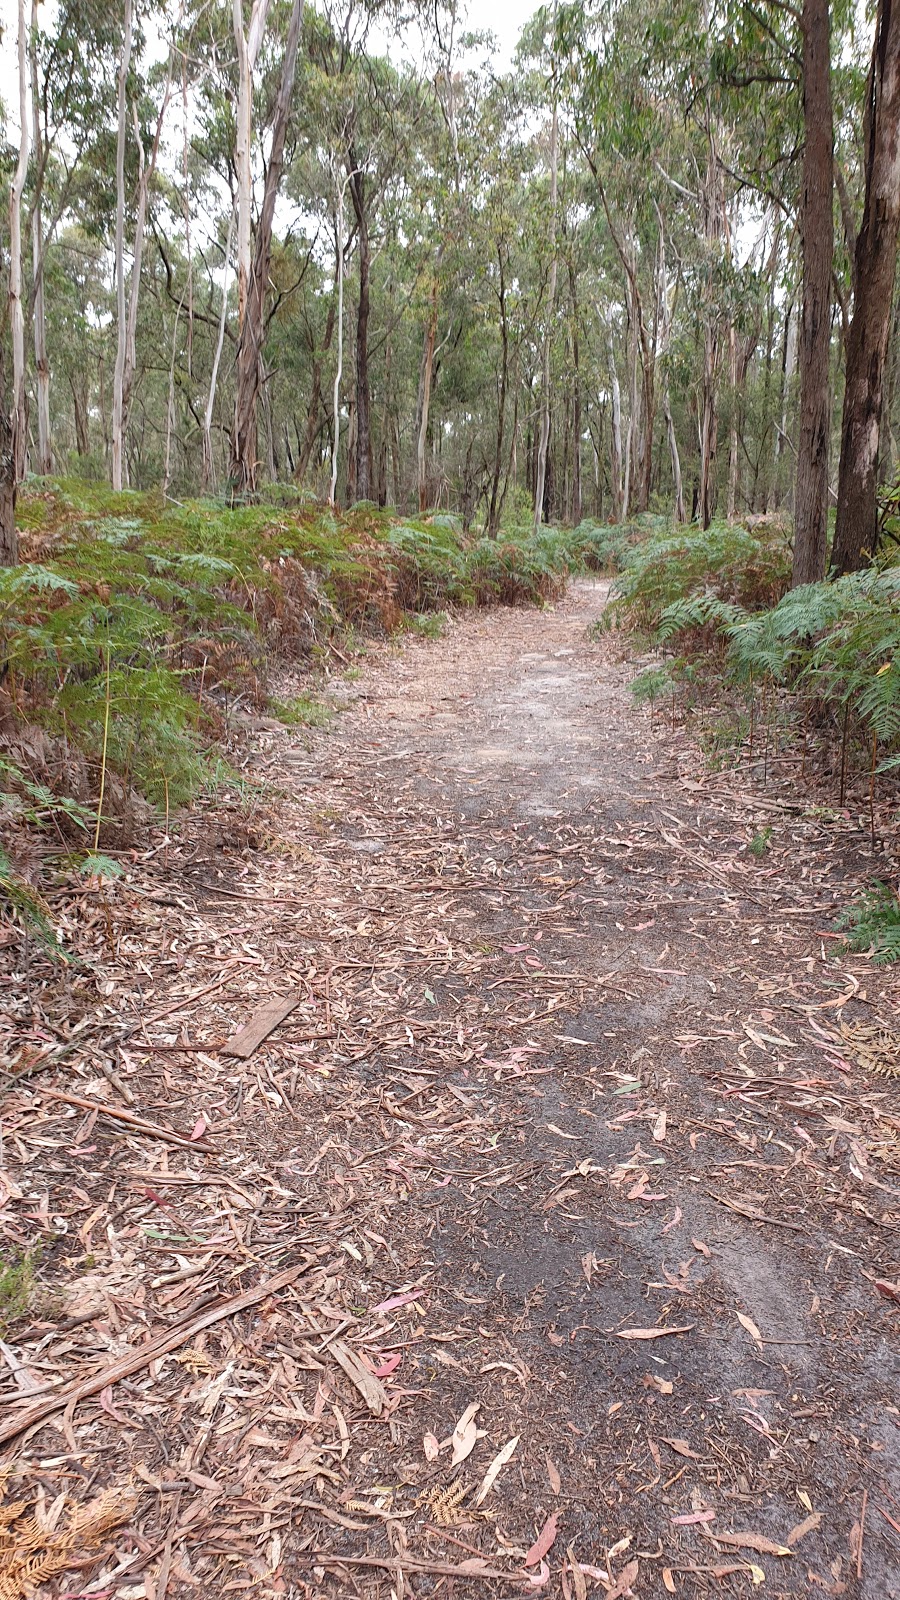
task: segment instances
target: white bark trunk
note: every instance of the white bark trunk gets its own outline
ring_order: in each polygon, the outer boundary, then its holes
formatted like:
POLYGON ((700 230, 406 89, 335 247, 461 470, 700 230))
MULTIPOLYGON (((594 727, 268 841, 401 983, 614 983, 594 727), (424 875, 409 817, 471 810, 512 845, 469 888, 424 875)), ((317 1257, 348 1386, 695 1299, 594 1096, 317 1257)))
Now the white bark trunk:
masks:
MULTIPOLYGON (((554 82, 550 153, 551 173, 550 199, 551 211, 551 257, 543 353, 542 410, 535 487, 534 512, 534 526, 537 531, 543 520, 547 457, 550 433, 551 350, 556 294, 558 261, 557 254, 558 136, 558 88, 554 82)), ((556 4, 554 4, 554 24, 556 17, 556 4)))
MULTIPOLYGON (((53 472, 50 421, 50 367, 47 353, 45 300, 42 195, 39 187, 34 197, 31 222, 32 242, 32 270, 34 299, 33 326, 38 447, 36 469, 42 476, 53 472)), ((32 0, 30 49, 32 111, 32 135, 35 158, 39 169, 42 155, 42 141, 36 43, 38 24, 38 0, 32 0)))
POLYGON ((125 286, 124 240, 125 205, 125 149, 127 118, 127 81, 132 48, 133 0, 125 0, 123 40, 119 63, 118 80, 116 175, 115 268, 117 312, 117 342, 114 378, 111 437, 111 476, 113 490, 121 490, 123 486, 123 445, 124 423, 123 393, 126 357, 127 329, 125 286))
POLYGON ((337 481, 340 425, 340 389, 343 371, 343 310, 344 288, 344 185, 338 185, 336 213, 336 258, 338 297, 337 320, 337 353, 333 395, 333 435, 331 473, 328 502, 331 507, 335 505, 337 481))
POLYGON ((237 240, 238 323, 242 327, 246 308, 251 268, 252 178, 251 154, 252 140, 253 76, 271 0, 252 0, 249 28, 245 35, 243 17, 243 0, 233 0, 233 25, 238 67, 238 95, 236 112, 235 159, 237 179, 237 201, 238 217, 237 240))
POLYGON ((13 367, 12 405, 10 414, 14 482, 21 482, 25 468, 26 432, 24 328, 22 294, 22 202, 30 150, 30 119, 25 0, 19 0, 17 46, 18 64, 20 129, 18 160, 10 192, 9 215, 10 240, 9 303, 13 367))
POLYGON ((209 488, 213 478, 213 460, 211 430, 217 387, 218 374, 225 337, 229 291, 228 276, 235 228, 235 212, 232 208, 225 250, 225 260, 221 309, 217 340, 210 379, 210 384, 204 418, 203 443, 203 489, 209 488))

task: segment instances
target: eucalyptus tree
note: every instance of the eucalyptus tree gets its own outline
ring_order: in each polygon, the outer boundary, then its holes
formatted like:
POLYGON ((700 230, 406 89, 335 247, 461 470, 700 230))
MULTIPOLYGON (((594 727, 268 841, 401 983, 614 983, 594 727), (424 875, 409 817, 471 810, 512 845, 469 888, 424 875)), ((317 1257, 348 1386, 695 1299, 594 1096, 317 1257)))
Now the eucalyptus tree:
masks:
POLYGON ((854 302, 848 340, 836 525, 832 562, 839 574, 860 567, 874 552, 877 540, 877 476, 885 382, 885 368, 891 324, 900 224, 900 7, 891 0, 878 0, 871 60, 864 106, 864 209, 853 252, 854 302))

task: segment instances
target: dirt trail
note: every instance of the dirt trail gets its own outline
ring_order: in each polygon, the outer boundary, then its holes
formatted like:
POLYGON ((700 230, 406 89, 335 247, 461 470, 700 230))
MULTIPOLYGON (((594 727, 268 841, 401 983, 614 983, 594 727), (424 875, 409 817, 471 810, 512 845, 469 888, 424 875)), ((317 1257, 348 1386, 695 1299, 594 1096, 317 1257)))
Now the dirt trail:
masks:
MULTIPOLYGON (((203 1293, 226 1295, 307 1254, 308 1272, 291 1288, 191 1339, 189 1348, 34 1433, 18 1456, 56 1493, 60 1474, 104 1482, 136 1470, 147 1496, 104 1592, 131 1596, 521 1593, 524 1556, 553 1515, 557 1537, 526 1569, 545 1596, 726 1594, 900 1596, 900 1466, 895 1307, 896 1252, 900 1167, 898 1080, 871 1072, 840 1024, 891 1024, 898 981, 839 950, 830 925, 862 858, 861 835, 847 819, 809 816, 731 776, 709 773, 685 734, 650 725, 609 642, 590 638, 607 588, 583 582, 552 609, 470 615, 442 639, 377 650, 358 681, 334 688, 347 702, 332 731, 295 736, 263 729, 252 773, 267 784, 248 831, 242 807, 197 821, 158 878, 134 876, 145 922, 130 924, 126 885, 107 1015, 141 1020, 117 1062, 143 1113, 185 1131, 202 1114, 215 1157, 174 1151, 44 1103, 44 1131, 59 1141, 44 1216, 70 1218, 91 1261, 57 1242, 45 1270, 97 1280, 65 1351, 39 1326, 15 1348, 44 1369, 84 1371, 194 1310, 203 1293), (297 987, 299 1008, 245 1064, 218 1047, 268 993, 297 987), (77 1137, 95 1153, 71 1202, 70 1158, 77 1137), (444 1441, 476 1403, 455 1467, 444 1441), (476 1498, 492 1460, 519 1439, 479 1505, 476 1498), (218 982, 166 1021, 166 1008, 218 982), (146 894, 163 903, 148 929, 146 894)), ((98 1076, 76 1089, 119 1103, 98 1076)), ((27 1205, 27 1159, 13 1175, 27 1205)), ((27 1154, 27 1119, 12 1122, 27 1154)))

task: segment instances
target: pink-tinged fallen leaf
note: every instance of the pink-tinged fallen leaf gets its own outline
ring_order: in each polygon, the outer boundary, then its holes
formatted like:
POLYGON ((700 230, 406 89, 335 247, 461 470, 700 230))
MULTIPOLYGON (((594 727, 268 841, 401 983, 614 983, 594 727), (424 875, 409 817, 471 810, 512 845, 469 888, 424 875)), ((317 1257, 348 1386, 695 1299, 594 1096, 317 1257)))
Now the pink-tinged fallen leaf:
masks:
POLYGON ((544 1587, 549 1580, 550 1574, 550 1569, 546 1561, 541 1561, 540 1568, 537 1574, 533 1574, 529 1573, 523 1574, 523 1580, 527 1580, 528 1585, 533 1589, 538 1589, 544 1587))
POLYGON ((634 1328, 616 1331, 615 1336, 627 1340, 653 1340, 664 1337, 684 1334, 694 1330, 695 1324, 690 1325, 668 1326, 645 1328, 634 1328))
POLYGON ((661 1436, 664 1443, 668 1444, 671 1449, 678 1455, 687 1459, 698 1460, 702 1460, 703 1457, 692 1449, 685 1439, 661 1436))
POLYGON ((900 1300, 900 1282, 894 1282, 883 1279, 874 1279, 874 1286, 879 1295, 889 1299, 900 1300))
POLYGON ((553 1493, 558 1496, 561 1491, 561 1479, 560 1474, 555 1464, 552 1459, 548 1454, 546 1458, 548 1477, 553 1493))
POLYGON ((778 1544, 767 1537, 752 1531, 742 1532, 717 1532, 713 1536, 717 1543, 739 1548, 752 1550, 757 1553, 774 1555, 784 1557, 793 1553, 789 1547, 778 1544))
POLYGON ((662 1578, 664 1586, 668 1594, 676 1594, 677 1591, 672 1569, 667 1567, 662 1570, 662 1578))
POLYGON ((208 1127, 205 1117, 201 1114, 198 1118, 190 1134, 190 1139, 194 1141, 202 1138, 207 1131, 208 1127))
POLYGON ((639 1575, 639 1564, 638 1560, 633 1560, 623 1569, 613 1588, 608 1589, 604 1600, 623 1600, 624 1597, 632 1594, 632 1586, 639 1575))
POLYGON ((678 1226, 683 1219, 683 1213, 681 1207, 676 1205, 676 1209, 672 1219, 662 1228, 662 1233, 666 1234, 674 1228, 678 1226))
POLYGON ((662 1142, 666 1139, 667 1125, 667 1112, 664 1110, 659 1113, 652 1131, 652 1139, 657 1142, 662 1142))
POLYGON ((684 1526, 707 1523, 715 1519, 716 1513, 711 1509, 698 1511, 672 1516, 671 1520, 675 1525, 684 1526))
POLYGON ((107 1385, 100 1393, 100 1404, 102 1409, 117 1422, 125 1426, 129 1426, 129 1419, 118 1411, 113 1404, 113 1390, 111 1385, 107 1385))
POLYGON ((666 1380, 655 1374, 646 1374, 643 1381, 645 1387, 654 1389, 661 1394, 667 1396, 672 1394, 674 1386, 671 1380, 666 1380))
POLYGON ((786 1537, 785 1544, 793 1548, 797 1544, 810 1533, 817 1529, 821 1525, 822 1515, 818 1512, 813 1512, 800 1523, 792 1529, 786 1537))
POLYGON ((552 1547, 557 1537, 558 1531, 558 1512, 553 1512, 547 1519, 538 1537, 525 1556, 525 1567, 531 1567, 543 1562, 544 1558, 552 1547))
POLYGON ((426 1293, 424 1287, 417 1290, 391 1297, 372 1308, 373 1315, 390 1311, 411 1303, 426 1293))
POLYGON ((651 919, 651 920, 635 925, 631 928, 631 931, 643 931, 652 927, 655 926, 655 919, 651 919))
POLYGON ((754 1341, 761 1350, 763 1344, 761 1332, 752 1319, 742 1313, 736 1312, 737 1318, 741 1325, 754 1341))
POLYGON ((505 953, 516 954, 524 952, 530 948, 527 944, 517 944, 519 945, 505 946, 501 947, 505 953))
POLYGON ((711 1251, 705 1242, 696 1238, 692 1238, 691 1241, 693 1248, 707 1258, 711 1257, 711 1251))
POLYGON ((497 1454, 489 1466, 473 1503, 473 1508, 477 1508, 487 1496, 501 1470, 509 1461, 517 1448, 520 1436, 514 1436, 497 1454))
POLYGON ((481 1403, 473 1402, 466 1409, 457 1422, 451 1439, 452 1447, 452 1464, 457 1465, 468 1457, 475 1445, 479 1436, 479 1431, 476 1426, 475 1419, 481 1403))
POLYGON ((401 1363, 403 1357, 399 1352, 388 1357, 379 1365, 374 1368, 374 1375, 378 1378, 383 1378, 389 1375, 397 1369, 401 1363))
POLYGON ((436 1436, 432 1432, 427 1432, 423 1438, 423 1448, 426 1459, 431 1462, 435 1461, 438 1457, 440 1452, 440 1444, 436 1436))

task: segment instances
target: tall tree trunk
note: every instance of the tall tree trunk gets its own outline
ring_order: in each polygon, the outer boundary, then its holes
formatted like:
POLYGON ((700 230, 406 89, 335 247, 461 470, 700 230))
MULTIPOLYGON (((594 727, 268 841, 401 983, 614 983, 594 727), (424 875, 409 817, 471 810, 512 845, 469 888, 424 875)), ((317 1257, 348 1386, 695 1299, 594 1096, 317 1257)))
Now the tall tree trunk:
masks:
POLYGON ((285 141, 290 115, 300 34, 305 0, 294 0, 288 27, 281 76, 274 110, 272 142, 257 230, 253 262, 243 315, 239 325, 236 371, 235 411, 231 450, 231 477, 234 490, 239 493, 255 492, 257 477, 257 404, 263 379, 262 350, 265 332, 265 305, 270 272, 274 212, 283 170, 285 141))
POLYGON ((358 231, 359 293, 356 329, 355 458, 355 486, 354 499, 362 501, 371 499, 372 479, 371 415, 371 400, 368 364, 368 328, 370 308, 370 273, 371 263, 365 188, 365 175, 359 168, 353 149, 349 153, 350 177, 349 182, 358 231))
POLYGON ((14 462, 12 425, 7 396, 4 363, 0 356, 0 567, 16 566, 19 558, 16 516, 17 482, 14 462))
POLYGON ((82 387, 76 380, 74 375, 70 375, 70 387, 72 393, 77 454, 83 458, 88 457, 90 450, 89 414, 86 382, 82 387))
POLYGON ((237 187, 238 238, 237 247, 238 313, 239 329, 243 324, 248 299, 251 265, 252 178, 251 156, 253 115, 253 75, 266 23, 270 0, 252 0, 249 27, 245 35, 243 19, 243 0, 233 0, 233 29, 237 54, 238 76, 238 91, 236 107, 235 160, 237 187))
POLYGON ((330 486, 328 500, 330 507, 335 505, 337 484, 340 425, 340 392, 343 374, 344 290, 344 193, 343 186, 337 184, 336 205, 336 269, 337 291, 337 350, 333 392, 333 431, 330 486))
MULTIPOLYGON (((551 131, 550 160, 551 252, 543 348, 542 397, 540 429, 535 478, 534 509, 534 527, 539 528, 544 517, 545 488, 551 417, 550 412, 551 358, 558 264, 557 241, 558 147, 558 92, 554 74, 554 86, 551 131)), ((556 14, 556 8, 554 3, 554 19, 556 14)))
POLYGON ((773 456, 772 478, 766 508, 769 512, 782 499, 781 463, 788 440, 787 429, 791 388, 796 370, 797 340, 797 318, 795 308, 792 303, 787 309, 785 322, 781 369, 780 410, 780 424, 776 426, 776 439, 773 456))
POLYGON ((229 290, 228 278, 235 223, 235 211, 232 207, 225 248, 222 293, 222 300, 218 330, 203 424, 202 453, 202 486, 204 490, 208 489, 213 481, 212 422, 217 389, 218 376, 226 331, 229 290))
POLYGON ((20 129, 18 159, 10 191, 9 214, 9 308, 12 349, 12 401, 10 414, 14 479, 16 484, 24 477, 26 453, 26 408, 22 254, 22 201, 29 159, 30 139, 30 119, 25 0, 19 0, 17 45, 20 129))
POLYGON ((571 519, 574 526, 578 526, 582 519, 582 460, 581 443, 582 421, 582 403, 580 369, 579 313, 576 277, 573 260, 569 259, 569 278, 573 320, 572 343, 572 423, 573 445, 571 507, 571 519))
POLYGON ((804 150, 800 225, 803 260, 803 293, 799 343, 800 417, 794 512, 793 586, 819 581, 824 575, 826 562, 830 417, 829 364, 831 337, 831 280, 833 261, 833 129, 831 91, 829 0, 803 0, 802 19, 804 150))
POLYGON ((728 487, 726 519, 732 523, 735 519, 738 478, 739 445, 737 380, 738 372, 737 338, 734 325, 729 326, 729 349, 731 392, 728 487))
POLYGON ((495 536, 498 530, 500 508, 498 500, 504 439, 505 417, 509 367, 509 334, 506 299, 505 264, 501 248, 498 244, 497 253, 499 276, 499 288, 498 292, 502 354, 499 387, 495 452, 486 530, 488 536, 495 536))
POLYGON ((421 364, 418 402, 417 455, 417 478, 419 515, 423 515, 428 507, 428 487, 426 457, 426 450, 438 315, 438 272, 443 251, 442 245, 438 257, 431 291, 429 313, 426 327, 421 364))
POLYGON ((113 489, 119 491, 123 486, 124 383, 127 339, 124 246, 125 205, 125 148, 127 124, 127 81, 131 58, 133 30, 133 0, 125 0, 123 33, 118 72, 116 175, 115 267, 117 320, 117 341, 114 374, 111 438, 111 477, 113 489))
POLYGON ((900 3, 896 0, 879 0, 865 120, 866 147, 864 212, 856 249, 856 292, 849 336, 833 565, 838 574, 857 569, 874 553, 877 540, 877 469, 883 403, 885 366, 900 226, 900 3))
MULTIPOLYGON (((38 184, 34 195, 31 218, 33 301, 33 333, 38 444, 36 466, 38 473, 48 476, 53 470, 50 417, 50 367, 47 353, 42 195, 42 185, 38 184)), ((39 172, 42 164, 42 138, 37 60, 38 0, 32 0, 30 47, 33 147, 36 162, 39 172)))
POLYGON ((683 524, 686 520, 682 475, 676 431, 672 415, 668 387, 664 385, 662 398, 664 421, 665 419, 672 469, 675 503, 674 515, 677 524, 683 524))
POLYGON ((617 523, 623 519, 623 482, 622 478, 623 464, 621 397, 619 381, 615 361, 612 337, 610 332, 609 343, 609 361, 611 384, 611 470, 612 514, 613 521, 617 523))

